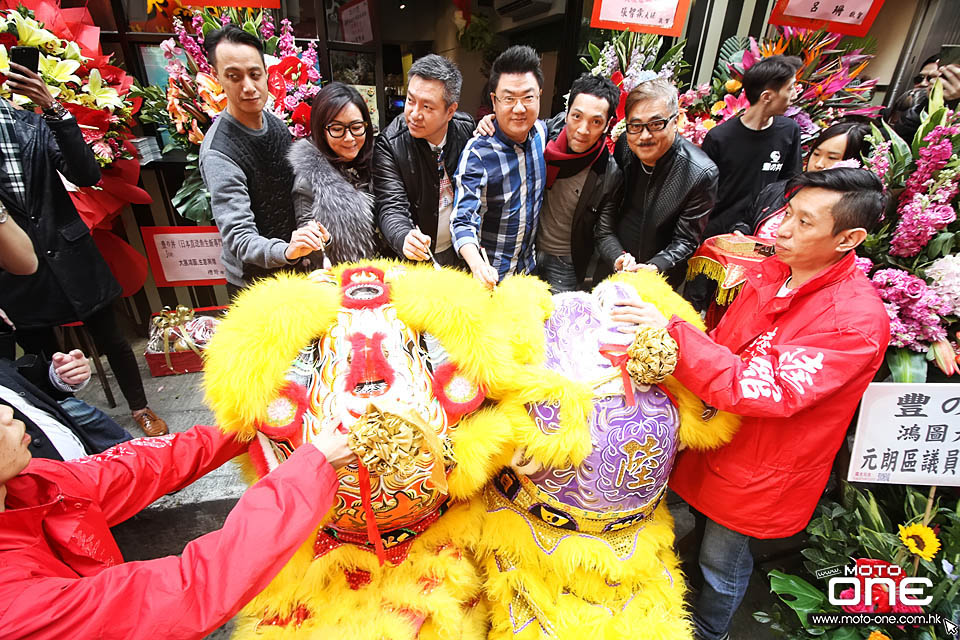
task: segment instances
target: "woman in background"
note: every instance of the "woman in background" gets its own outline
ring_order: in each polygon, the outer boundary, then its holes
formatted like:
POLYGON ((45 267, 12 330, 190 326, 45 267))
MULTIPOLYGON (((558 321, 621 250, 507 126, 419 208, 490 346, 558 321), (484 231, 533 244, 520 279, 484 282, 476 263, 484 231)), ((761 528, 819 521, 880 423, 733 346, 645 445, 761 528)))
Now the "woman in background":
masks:
MULTIPOLYGON (((870 133, 870 127, 862 122, 847 121, 836 123, 824 130, 814 142, 803 169, 808 172, 825 170, 845 161, 859 161, 868 151, 869 144, 865 139, 870 133)), ((741 233, 754 235, 771 244, 775 241, 779 227, 791 194, 786 193, 786 181, 779 181, 764 188, 757 197, 752 220, 733 230, 741 233)))

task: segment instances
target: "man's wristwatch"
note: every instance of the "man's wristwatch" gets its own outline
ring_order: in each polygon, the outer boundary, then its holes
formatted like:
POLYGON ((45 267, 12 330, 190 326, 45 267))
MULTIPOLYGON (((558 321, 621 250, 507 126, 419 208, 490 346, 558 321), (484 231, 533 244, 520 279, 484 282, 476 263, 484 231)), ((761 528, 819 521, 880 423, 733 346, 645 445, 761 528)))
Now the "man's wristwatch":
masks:
POLYGON ((61 120, 68 115, 66 108, 60 103, 54 100, 48 108, 42 110, 42 117, 49 121, 54 121, 61 120))
POLYGON ((0 224, 4 223, 8 220, 9 216, 8 210, 4 204, 0 201, 0 224))

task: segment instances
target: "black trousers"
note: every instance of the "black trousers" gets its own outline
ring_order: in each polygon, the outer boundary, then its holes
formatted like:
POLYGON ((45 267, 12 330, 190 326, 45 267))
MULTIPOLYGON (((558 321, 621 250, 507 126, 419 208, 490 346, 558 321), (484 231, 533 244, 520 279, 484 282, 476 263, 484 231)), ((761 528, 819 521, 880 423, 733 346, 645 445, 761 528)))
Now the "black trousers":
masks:
MULTIPOLYGON (((135 411, 147 407, 147 402, 137 360, 128 341, 121 331, 117 322, 116 313, 111 304, 82 320, 98 350, 107 357, 121 391, 131 411, 135 411)), ((18 329, 12 334, 13 340, 8 339, 2 340, 1 355, 12 360, 15 355, 14 339, 27 354, 37 354, 49 360, 59 347, 53 326, 45 328, 18 329)))

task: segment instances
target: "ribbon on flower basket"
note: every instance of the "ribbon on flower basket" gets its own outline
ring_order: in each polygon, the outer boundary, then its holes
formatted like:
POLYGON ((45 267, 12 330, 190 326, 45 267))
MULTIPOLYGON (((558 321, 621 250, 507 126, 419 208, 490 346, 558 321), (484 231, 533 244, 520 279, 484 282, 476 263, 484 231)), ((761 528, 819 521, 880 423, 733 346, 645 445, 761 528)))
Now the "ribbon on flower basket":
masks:
POLYGON ((170 354, 172 336, 175 343, 180 338, 193 352, 202 357, 201 351, 194 342, 186 326, 194 317, 194 310, 183 305, 179 305, 176 309, 165 308, 157 315, 152 320, 154 326, 158 331, 161 337, 166 364, 169 369, 173 370, 170 354))

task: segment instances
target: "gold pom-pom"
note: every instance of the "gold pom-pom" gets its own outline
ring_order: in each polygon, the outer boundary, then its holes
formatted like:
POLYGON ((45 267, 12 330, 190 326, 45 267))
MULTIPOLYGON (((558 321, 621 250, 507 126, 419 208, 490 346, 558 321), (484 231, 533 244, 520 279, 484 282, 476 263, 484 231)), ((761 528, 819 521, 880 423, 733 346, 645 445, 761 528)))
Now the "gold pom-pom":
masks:
POLYGON ((348 445, 372 473, 379 475, 396 474, 401 477, 409 476, 416 470, 416 458, 424 446, 422 432, 398 416, 383 412, 372 406, 368 410, 354 425, 348 437, 348 445))
POLYGON ((642 385, 657 384, 661 382, 675 370, 677 362, 678 346, 676 342, 669 334, 666 329, 660 329, 652 327, 643 327, 638 330, 636 337, 628 350, 629 359, 626 366, 629 374, 636 383, 642 385))

